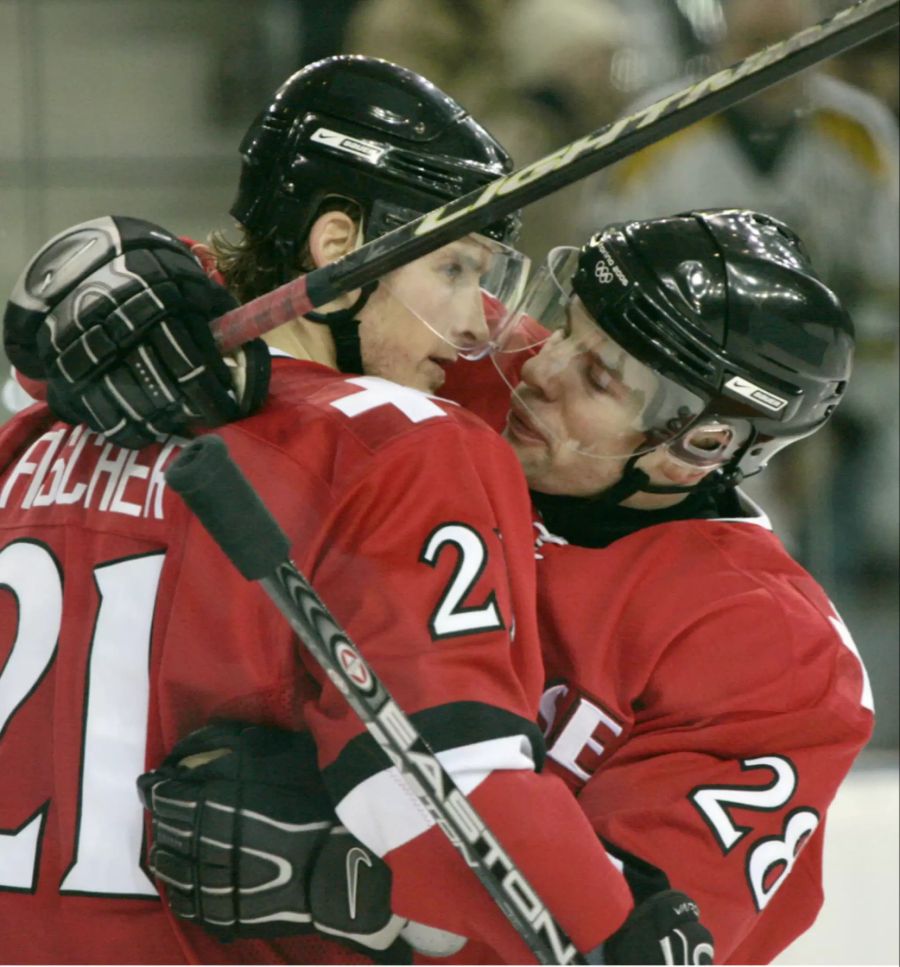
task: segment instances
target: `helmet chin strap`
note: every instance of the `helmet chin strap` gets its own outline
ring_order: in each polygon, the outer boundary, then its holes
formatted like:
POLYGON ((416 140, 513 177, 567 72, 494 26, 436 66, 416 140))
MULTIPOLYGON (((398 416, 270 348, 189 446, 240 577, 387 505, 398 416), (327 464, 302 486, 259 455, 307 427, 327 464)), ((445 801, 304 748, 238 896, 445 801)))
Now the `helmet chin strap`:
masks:
POLYGON ((640 455, 635 454, 629 459, 619 481, 605 491, 589 496, 573 496, 561 494, 548 494, 532 490, 531 494, 534 505, 549 530, 573 544, 586 547, 603 547, 645 526, 679 519, 722 516, 718 503, 717 490, 726 490, 735 484, 740 477, 732 471, 716 470, 693 487, 661 486, 651 484, 647 473, 636 466, 640 455), (663 509, 631 508, 622 506, 623 502, 638 492, 657 493, 684 493, 685 500, 663 509))
POLYGON ((341 373, 356 374, 363 374, 359 330, 360 321, 357 317, 373 294, 378 284, 377 280, 362 287, 360 296, 350 307, 326 313, 314 312, 307 313, 304 318, 328 327, 335 344, 337 368, 341 373))
POLYGON ((588 499, 593 507, 600 509, 617 507, 636 493, 645 491, 650 486, 650 479, 647 473, 635 465, 641 454, 634 454, 628 460, 618 481, 603 491, 588 499))
MULTIPOLYGON (((324 313, 314 311, 306 314, 304 318, 318 324, 327 325, 335 345, 337 369, 342 373, 360 375, 364 373, 358 328, 361 322, 357 317, 365 306, 378 285, 378 279, 361 287, 360 296, 352 305, 345 309, 324 313)), ((294 277, 300 245, 296 239, 275 238, 280 257, 282 284, 294 277)), ((357 231, 357 246, 365 241, 361 222, 357 231)))
POLYGON ((641 453, 632 455, 628 460, 618 481, 610 487, 589 499, 594 507, 607 509, 620 506, 628 499, 638 493, 659 494, 693 494, 703 492, 715 493, 736 486, 745 477, 737 467, 721 467, 716 469, 697 483, 689 486, 651 484, 649 475, 636 465, 639 459, 646 454, 641 453))

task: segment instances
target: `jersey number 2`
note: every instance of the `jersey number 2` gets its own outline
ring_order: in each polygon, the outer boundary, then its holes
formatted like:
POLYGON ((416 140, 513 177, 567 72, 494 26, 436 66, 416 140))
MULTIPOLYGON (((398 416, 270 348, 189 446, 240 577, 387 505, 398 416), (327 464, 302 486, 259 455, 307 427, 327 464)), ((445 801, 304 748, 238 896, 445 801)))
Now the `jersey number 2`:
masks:
MULTIPOLYGON (((144 766, 149 685, 148 672, 152 619, 163 558, 162 552, 108 562, 92 568, 99 601, 93 625, 84 690, 83 729, 76 832, 71 862, 59 885, 60 893, 125 897, 156 897, 156 890, 140 864, 143 834, 143 815, 134 784, 144 766)), ((14 594, 19 609, 15 639, 0 673, 0 743, 15 714, 33 694, 57 657, 63 618, 63 574, 53 554, 42 543, 18 539, 0 551, 0 589, 14 594)), ((36 891, 43 829, 51 803, 48 799, 15 830, 0 831, 0 890, 27 892, 36 891)))
POLYGON ((481 535, 468 525, 457 523, 445 523, 434 530, 428 538, 420 556, 422 562, 434 568, 445 547, 449 546, 456 550, 457 558, 456 566, 450 582, 432 614, 429 623, 431 637, 435 640, 504 628, 494 592, 490 593, 481 605, 465 607, 464 602, 485 569, 488 553, 481 535))

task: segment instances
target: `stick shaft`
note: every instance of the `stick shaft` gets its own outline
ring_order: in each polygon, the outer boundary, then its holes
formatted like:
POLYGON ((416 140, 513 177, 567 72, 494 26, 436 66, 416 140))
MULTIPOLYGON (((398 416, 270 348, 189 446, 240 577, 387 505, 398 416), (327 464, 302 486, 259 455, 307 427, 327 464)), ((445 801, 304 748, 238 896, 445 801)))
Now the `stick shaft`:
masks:
POLYGON ((440 763, 436 755, 353 644, 303 574, 288 560, 260 582, 310 653, 340 691, 411 789, 541 963, 548 964, 584 963, 577 950, 462 791, 440 763))
POLYGON ((837 14, 649 106, 586 135, 543 158, 427 214, 363 246, 338 261, 300 277, 224 315, 211 324, 216 342, 224 353, 265 332, 306 313, 397 268, 587 176, 710 115, 718 113, 803 70, 900 24, 900 0, 862 0, 837 14))

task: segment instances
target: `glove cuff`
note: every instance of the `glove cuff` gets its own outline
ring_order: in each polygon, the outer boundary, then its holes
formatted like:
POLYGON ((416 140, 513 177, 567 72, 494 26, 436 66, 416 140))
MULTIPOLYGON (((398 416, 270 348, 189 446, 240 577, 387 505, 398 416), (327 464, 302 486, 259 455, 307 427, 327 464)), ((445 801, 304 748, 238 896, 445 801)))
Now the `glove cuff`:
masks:
POLYGON ((271 374, 271 355, 267 344, 261 339, 254 339, 242 347, 243 363, 243 384, 239 389, 239 405, 241 417, 248 416, 261 408, 267 398, 271 374))

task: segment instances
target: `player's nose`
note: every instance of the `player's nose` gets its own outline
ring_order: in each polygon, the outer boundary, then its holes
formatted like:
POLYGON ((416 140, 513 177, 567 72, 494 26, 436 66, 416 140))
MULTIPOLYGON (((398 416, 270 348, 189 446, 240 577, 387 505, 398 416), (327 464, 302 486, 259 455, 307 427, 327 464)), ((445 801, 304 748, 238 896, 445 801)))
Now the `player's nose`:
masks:
POLYGON ((486 319, 483 302, 480 290, 476 291, 470 294, 456 319, 451 335, 452 342, 458 347, 469 350, 487 346, 491 334, 486 319))
POLYGON ((545 341, 538 352, 523 365, 521 372, 521 379, 534 389, 539 390, 544 397, 549 400, 557 399, 564 390, 571 375, 573 367, 573 355, 560 333, 556 333, 545 341))
POLYGON ((523 364, 520 375, 521 381, 533 391, 539 393, 541 397, 549 401, 555 400, 559 395, 561 383, 561 370, 552 357, 552 352, 548 352, 546 344, 537 355, 533 356, 523 364))

